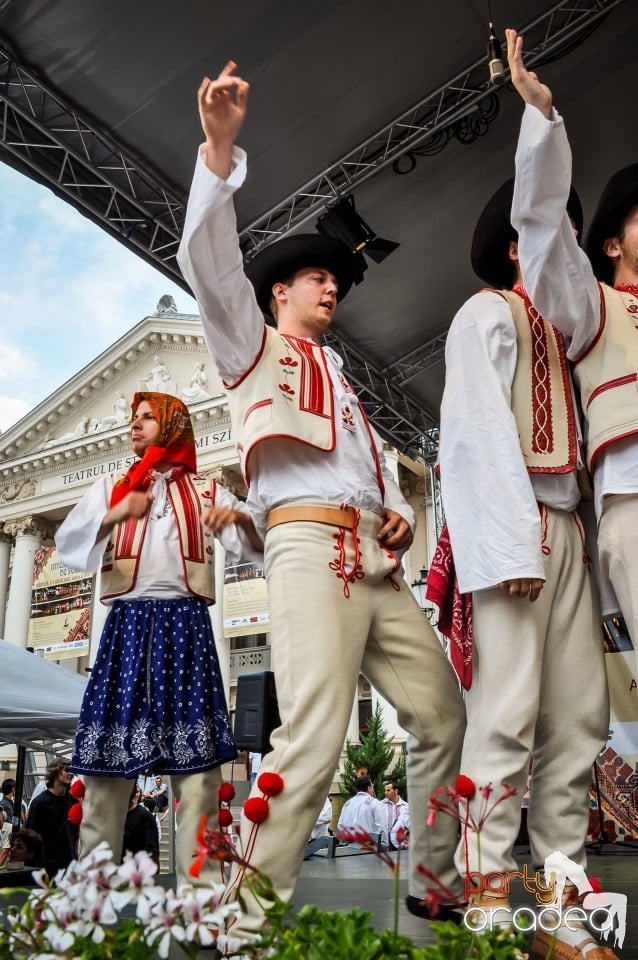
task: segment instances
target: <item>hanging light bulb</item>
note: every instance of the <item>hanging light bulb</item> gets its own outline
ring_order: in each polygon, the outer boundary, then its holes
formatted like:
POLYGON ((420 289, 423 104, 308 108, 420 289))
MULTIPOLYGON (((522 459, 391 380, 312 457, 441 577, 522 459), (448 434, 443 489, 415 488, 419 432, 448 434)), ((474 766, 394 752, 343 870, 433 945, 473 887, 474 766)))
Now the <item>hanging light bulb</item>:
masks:
POLYGON ((492 22, 489 23, 488 58, 488 65, 490 78, 490 82, 496 86, 500 85, 504 82, 505 76, 505 71, 500 42, 495 34, 492 22))

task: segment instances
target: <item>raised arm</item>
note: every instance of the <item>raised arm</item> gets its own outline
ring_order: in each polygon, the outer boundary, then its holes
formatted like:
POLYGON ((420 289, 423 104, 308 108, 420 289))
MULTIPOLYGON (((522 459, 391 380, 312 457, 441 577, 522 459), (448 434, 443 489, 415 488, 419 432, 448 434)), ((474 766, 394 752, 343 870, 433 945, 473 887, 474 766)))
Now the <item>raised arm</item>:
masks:
POLYGON ((519 234, 518 253, 523 282, 532 301, 541 314, 571 340, 569 354, 572 358, 579 355, 597 333, 600 320, 598 287, 589 261, 579 246, 567 210, 572 174, 572 159, 563 121, 553 108, 551 91, 534 73, 526 69, 523 58, 523 38, 509 28, 506 32, 509 65, 513 84, 526 105, 516 153, 516 173, 512 211, 512 224, 519 234))
POLYGON ((198 108, 205 141, 199 151, 185 219, 184 230, 177 257, 180 267, 198 302, 208 347, 222 377, 228 383, 234 383, 250 368, 261 347, 264 334, 263 316, 256 302, 252 286, 245 277, 233 203, 233 194, 242 184, 246 175, 246 157, 234 144, 245 117, 249 85, 235 74, 236 66, 231 60, 216 79, 204 78, 198 92, 198 108))

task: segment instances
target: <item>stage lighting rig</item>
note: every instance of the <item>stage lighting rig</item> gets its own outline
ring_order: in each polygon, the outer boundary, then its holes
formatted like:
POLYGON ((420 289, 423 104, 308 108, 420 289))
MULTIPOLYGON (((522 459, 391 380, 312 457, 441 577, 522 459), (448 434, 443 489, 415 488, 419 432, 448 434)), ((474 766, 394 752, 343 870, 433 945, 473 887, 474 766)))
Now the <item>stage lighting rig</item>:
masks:
POLYGON ((399 243, 379 237, 360 216, 355 208, 353 196, 349 196, 341 199, 327 210, 316 222, 316 228, 319 233, 343 241, 352 250, 356 260, 355 276, 354 280, 355 284, 362 282, 364 272, 367 268, 364 253, 378 264, 399 247, 399 243))

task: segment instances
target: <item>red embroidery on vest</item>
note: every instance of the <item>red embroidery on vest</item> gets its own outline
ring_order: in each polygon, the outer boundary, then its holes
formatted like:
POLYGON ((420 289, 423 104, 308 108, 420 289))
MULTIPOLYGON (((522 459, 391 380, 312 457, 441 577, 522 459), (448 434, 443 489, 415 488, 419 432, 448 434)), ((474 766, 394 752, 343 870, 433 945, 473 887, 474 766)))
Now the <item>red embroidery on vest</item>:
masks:
MULTIPOLYGON (((531 368, 532 420, 532 449, 535 454, 551 454, 555 448, 555 442, 548 348, 548 332, 543 318, 531 302, 524 288, 517 284, 512 290, 523 300, 530 325, 532 359, 531 368)), ((576 425, 571 395, 564 339, 560 331, 553 327, 561 373, 568 429, 568 465, 573 469, 576 465, 576 425)))
MULTIPOLYGON (((179 492, 179 499, 185 523, 186 543, 182 543, 183 556, 185 560, 191 560, 197 562, 203 562, 204 558, 203 543, 203 535, 200 520, 200 503, 198 494, 185 474, 174 480, 179 492)), ((176 506, 171 495, 174 512, 176 506)), ((168 489, 170 497, 170 485, 168 489)))
POLYGON ((301 358, 300 379, 300 392, 299 405, 300 409, 323 417, 329 416, 324 379, 325 371, 316 353, 321 349, 309 341, 285 338, 291 349, 297 352, 301 358))
POLYGON ((116 533, 116 544, 117 542, 116 556, 120 559, 130 559, 133 554, 133 545, 137 529, 138 519, 130 516, 125 522, 118 525, 116 533))

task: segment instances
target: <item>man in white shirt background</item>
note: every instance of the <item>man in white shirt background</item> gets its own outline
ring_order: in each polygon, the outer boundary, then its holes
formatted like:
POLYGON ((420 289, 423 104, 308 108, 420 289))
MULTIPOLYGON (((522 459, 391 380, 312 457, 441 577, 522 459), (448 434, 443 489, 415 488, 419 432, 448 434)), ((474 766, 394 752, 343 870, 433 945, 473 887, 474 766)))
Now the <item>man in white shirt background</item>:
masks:
POLYGON ((396 781, 387 781, 384 786, 384 796, 380 801, 383 810, 385 821, 385 828, 390 841, 390 849, 395 848, 391 838, 391 833, 399 816, 408 812, 408 803, 400 797, 399 786, 396 781))
POLYGON ((382 803, 375 797, 372 783, 369 777, 365 776, 357 778, 355 782, 356 794, 345 802, 338 820, 337 834, 343 831, 363 831, 375 840, 378 836, 379 849, 387 849, 389 838, 382 803))

